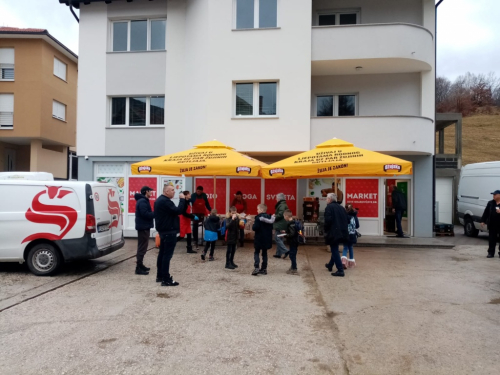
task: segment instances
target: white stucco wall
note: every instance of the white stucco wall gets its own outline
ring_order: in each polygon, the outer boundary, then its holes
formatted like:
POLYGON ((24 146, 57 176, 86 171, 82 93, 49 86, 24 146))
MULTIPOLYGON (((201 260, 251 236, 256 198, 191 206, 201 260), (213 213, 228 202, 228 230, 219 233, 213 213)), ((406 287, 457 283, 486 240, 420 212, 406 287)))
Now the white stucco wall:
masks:
POLYGON ((311 116, 316 118, 316 98, 318 95, 333 94, 357 94, 358 103, 357 104, 358 110, 357 115, 362 116, 379 116, 402 115, 420 116, 421 103, 420 86, 420 73, 411 73, 409 74, 388 74, 366 75, 322 76, 313 76, 311 82, 311 116))

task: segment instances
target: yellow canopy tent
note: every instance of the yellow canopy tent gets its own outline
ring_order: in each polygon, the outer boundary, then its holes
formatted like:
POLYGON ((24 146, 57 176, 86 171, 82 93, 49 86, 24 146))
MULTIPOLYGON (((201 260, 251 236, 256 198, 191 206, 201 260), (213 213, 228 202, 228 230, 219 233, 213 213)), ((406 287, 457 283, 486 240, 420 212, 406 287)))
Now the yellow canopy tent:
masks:
POLYGON ((351 143, 338 139, 334 138, 316 146, 316 148, 285 159, 262 168, 261 172, 263 177, 267 179, 286 178, 310 178, 360 176, 386 176, 407 175, 412 174, 412 163, 401 159, 376 152, 363 149, 356 147, 351 143))
POLYGON ((268 165, 264 163, 236 151, 232 148, 218 141, 214 140, 197 145, 192 149, 159 157, 136 163, 131 166, 131 171, 133 175, 157 175, 186 176, 190 177, 199 176, 214 176, 214 206, 215 208, 216 176, 241 176, 246 177, 255 176, 259 176, 261 168, 268 165))

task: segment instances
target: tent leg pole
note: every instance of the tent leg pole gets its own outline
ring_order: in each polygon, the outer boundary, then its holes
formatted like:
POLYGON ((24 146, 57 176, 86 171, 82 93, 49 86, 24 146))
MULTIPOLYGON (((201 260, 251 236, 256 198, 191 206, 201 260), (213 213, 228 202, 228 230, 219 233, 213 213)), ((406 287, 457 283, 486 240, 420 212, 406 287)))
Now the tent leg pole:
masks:
POLYGON ((216 209, 216 177, 214 174, 214 204, 213 208, 216 209))

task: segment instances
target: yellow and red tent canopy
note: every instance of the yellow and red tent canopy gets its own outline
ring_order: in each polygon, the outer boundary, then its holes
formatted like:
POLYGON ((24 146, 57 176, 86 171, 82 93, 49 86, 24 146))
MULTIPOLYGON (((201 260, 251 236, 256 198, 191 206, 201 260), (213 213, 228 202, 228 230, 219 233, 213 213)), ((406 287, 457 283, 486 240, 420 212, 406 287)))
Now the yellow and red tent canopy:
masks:
POLYGON ((408 175, 412 174, 412 163, 402 159, 380 153, 359 148, 350 143, 340 139, 333 138, 316 146, 316 148, 296 155, 264 167, 261 169, 262 177, 267 179, 284 178, 316 178, 336 176, 340 177, 357 176, 387 176, 408 175))

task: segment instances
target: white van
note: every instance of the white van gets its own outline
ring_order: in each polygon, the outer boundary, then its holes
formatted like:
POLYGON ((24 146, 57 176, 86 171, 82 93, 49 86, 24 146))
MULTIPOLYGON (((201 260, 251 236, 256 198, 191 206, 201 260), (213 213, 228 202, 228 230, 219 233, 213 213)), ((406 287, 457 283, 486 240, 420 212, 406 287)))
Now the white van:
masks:
POLYGON ((54 274, 63 262, 81 259, 94 259, 110 253, 124 246, 123 221, 117 188, 113 185, 95 182, 0 180, 0 262, 27 262, 29 268, 34 274, 42 276, 54 274))
POLYGON ((488 202, 493 199, 492 192, 496 190, 500 189, 500 161, 495 162, 490 162, 470 164, 462 167, 458 191, 457 204, 457 209, 460 223, 464 225, 465 236, 476 237, 481 230, 487 232, 487 228, 480 225, 482 215, 488 202))

